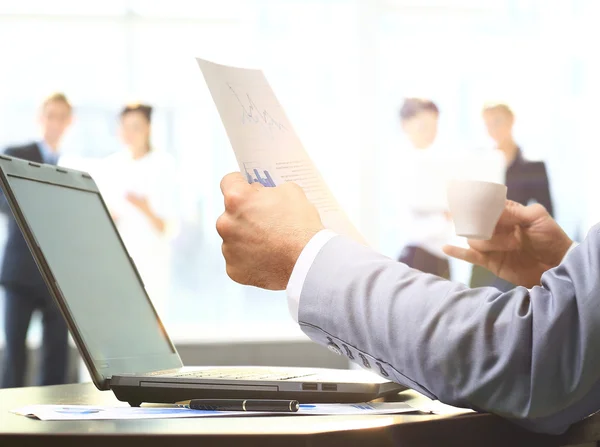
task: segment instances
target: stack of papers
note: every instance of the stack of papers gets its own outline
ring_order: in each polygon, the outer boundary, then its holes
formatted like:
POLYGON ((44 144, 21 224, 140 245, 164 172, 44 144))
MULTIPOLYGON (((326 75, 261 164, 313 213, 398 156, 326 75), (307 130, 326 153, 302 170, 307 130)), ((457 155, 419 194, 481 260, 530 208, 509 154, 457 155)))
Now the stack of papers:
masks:
POLYGON ((220 417, 261 416, 327 415, 383 415, 418 412, 419 410, 403 402, 397 403, 371 403, 349 404, 301 404, 298 412, 291 413, 277 412, 238 412, 194 410, 186 408, 172 406, 162 407, 118 407, 71 405, 33 405, 14 410, 13 413, 46 421, 73 420, 125 420, 185 418, 220 417))

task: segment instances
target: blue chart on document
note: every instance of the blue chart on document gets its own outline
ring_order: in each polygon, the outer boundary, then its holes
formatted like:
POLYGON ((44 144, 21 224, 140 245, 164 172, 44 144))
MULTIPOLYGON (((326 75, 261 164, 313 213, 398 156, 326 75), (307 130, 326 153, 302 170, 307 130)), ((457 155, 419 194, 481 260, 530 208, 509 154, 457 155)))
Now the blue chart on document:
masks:
POLYGON ((259 183, 266 187, 275 187, 276 185, 271 174, 268 169, 264 169, 257 166, 253 163, 244 163, 244 173, 248 182, 251 184, 254 183, 259 183))

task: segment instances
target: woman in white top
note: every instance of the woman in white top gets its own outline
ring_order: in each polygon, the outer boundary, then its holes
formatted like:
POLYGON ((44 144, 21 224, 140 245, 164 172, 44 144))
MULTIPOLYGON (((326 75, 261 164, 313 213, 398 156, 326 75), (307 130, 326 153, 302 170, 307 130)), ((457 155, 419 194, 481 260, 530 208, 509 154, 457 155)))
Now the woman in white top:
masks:
POLYGON ((174 228, 177 224, 177 179, 175 161, 169 154, 155 150, 150 144, 152 107, 141 104, 133 104, 125 107, 120 114, 120 136, 127 149, 109 157, 105 160, 102 190, 103 194, 123 240, 137 267, 155 307, 161 316, 165 313, 169 286, 170 256, 170 240, 174 233, 174 228))
POLYGON ((402 239, 405 247, 399 257, 399 261, 424 272, 448 278, 452 269, 452 279, 466 282, 471 268, 461 261, 455 260, 449 261, 441 248, 448 243, 460 244, 464 241, 457 241, 448 207, 446 195, 447 182, 452 179, 488 181, 499 183, 504 183, 504 161, 500 151, 482 151, 462 150, 439 144, 437 136, 439 111, 436 105, 430 100, 416 98, 407 98, 400 111, 401 124, 409 144, 399 155, 399 160, 395 164, 397 173, 391 176, 395 181, 395 187, 398 192, 396 223, 395 231, 402 233, 396 240, 402 239))
POLYGON ((400 112, 400 117, 403 130, 411 146, 403 156, 403 177, 399 183, 409 212, 404 217, 410 222, 403 222, 407 227, 406 244, 399 257, 399 261, 419 270, 449 279, 450 275, 450 267, 447 257, 442 251, 442 246, 449 242, 452 235, 452 223, 443 194, 439 199, 440 193, 444 191, 442 176, 436 176, 423 172, 430 159, 440 155, 434 144, 437 134, 439 111, 437 107, 432 101, 418 98, 406 98, 400 112))

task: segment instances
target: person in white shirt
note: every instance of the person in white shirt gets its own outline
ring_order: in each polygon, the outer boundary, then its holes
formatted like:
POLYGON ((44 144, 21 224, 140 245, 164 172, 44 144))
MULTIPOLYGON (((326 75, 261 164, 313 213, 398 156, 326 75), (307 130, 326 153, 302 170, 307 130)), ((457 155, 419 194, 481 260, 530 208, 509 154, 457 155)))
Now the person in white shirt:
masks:
POLYGON ((106 158, 98 183, 122 238, 135 263, 155 307, 161 316, 165 313, 169 286, 170 256, 170 242, 178 225, 178 204, 176 163, 173 157, 152 147, 150 138, 151 132, 152 107, 144 104, 132 104, 125 107, 121 112, 120 135, 127 149, 106 158))
POLYGON ((444 194, 445 189, 441 176, 436 176, 429 169, 432 159, 443 154, 437 144, 437 137, 439 110, 435 103, 428 99, 406 98, 399 113, 403 131, 411 147, 405 149, 402 154, 399 168, 402 172, 401 179, 397 179, 399 187, 398 203, 393 205, 407 209, 398 217, 399 225, 401 221, 405 228, 402 232, 407 240, 398 260, 413 268, 445 278, 450 278, 450 267, 447 257, 441 249, 452 238, 452 223, 448 212, 444 194))

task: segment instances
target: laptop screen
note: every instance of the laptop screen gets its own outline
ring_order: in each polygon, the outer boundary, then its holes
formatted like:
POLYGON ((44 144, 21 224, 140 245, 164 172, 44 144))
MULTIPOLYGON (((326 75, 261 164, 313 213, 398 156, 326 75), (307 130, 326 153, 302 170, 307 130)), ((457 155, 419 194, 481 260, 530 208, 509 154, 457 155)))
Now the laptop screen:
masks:
POLYGON ((98 193, 39 181, 9 176, 10 187, 30 229, 62 293, 65 302, 89 355, 100 372, 106 377, 108 373, 127 373, 142 372, 154 363, 147 358, 172 355, 174 350, 149 301, 98 193))

